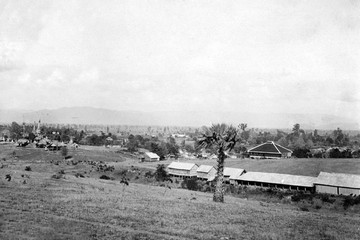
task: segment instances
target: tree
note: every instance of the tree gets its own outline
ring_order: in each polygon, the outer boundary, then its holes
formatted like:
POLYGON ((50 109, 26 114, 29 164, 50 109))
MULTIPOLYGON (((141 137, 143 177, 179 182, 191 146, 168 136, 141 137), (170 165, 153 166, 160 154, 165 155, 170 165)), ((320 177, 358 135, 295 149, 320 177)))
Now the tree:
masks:
POLYGON ((204 128, 203 137, 199 141, 199 146, 203 148, 212 149, 216 149, 217 159, 217 173, 215 191, 213 197, 213 201, 218 202, 224 202, 224 194, 225 190, 223 185, 224 175, 223 176, 225 158, 226 158, 225 152, 230 151, 234 148, 235 144, 239 141, 238 136, 238 130, 231 125, 229 126, 225 124, 215 124, 208 128, 204 128))
POLYGON ((65 159, 68 153, 68 151, 67 146, 66 148, 65 146, 61 148, 61 154, 64 158, 65 159))
POLYGON ((158 164, 157 168, 155 172, 155 177, 157 181, 164 181, 168 179, 169 179, 169 177, 166 171, 165 165, 163 164, 158 164))

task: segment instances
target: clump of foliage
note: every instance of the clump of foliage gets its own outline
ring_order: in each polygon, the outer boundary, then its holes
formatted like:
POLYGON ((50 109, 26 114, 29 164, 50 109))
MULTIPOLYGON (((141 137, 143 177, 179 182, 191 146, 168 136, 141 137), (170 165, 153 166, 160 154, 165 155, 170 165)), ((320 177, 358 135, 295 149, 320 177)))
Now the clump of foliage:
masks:
POLYGON ((346 196, 343 202, 343 206, 345 210, 350 207, 354 205, 360 204, 360 196, 346 196))
POLYGON ((298 192, 294 194, 291 198, 292 201, 294 202, 298 202, 302 200, 307 200, 312 201, 313 197, 313 194, 309 193, 302 192, 298 192))
POLYGON ((26 166, 25 169, 25 171, 32 171, 31 167, 30 166, 26 166))
POLYGON ((168 173, 166 171, 165 165, 163 164, 158 164, 157 168, 155 172, 155 179, 158 181, 164 181, 168 179, 169 179, 168 173))
POLYGON ((199 189, 197 179, 196 177, 191 177, 193 178, 184 179, 182 183, 181 182, 181 187, 189 190, 197 191, 199 189))
POLYGON ((84 175, 80 174, 82 173, 77 173, 76 172, 75 177, 80 178, 78 177, 83 178, 84 178, 84 175))

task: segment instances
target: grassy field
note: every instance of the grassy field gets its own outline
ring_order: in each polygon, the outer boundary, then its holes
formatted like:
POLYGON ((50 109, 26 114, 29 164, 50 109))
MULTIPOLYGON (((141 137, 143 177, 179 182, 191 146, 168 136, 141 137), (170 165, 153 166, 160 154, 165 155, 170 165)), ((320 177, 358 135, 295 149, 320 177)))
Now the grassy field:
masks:
MULTIPOLYGON (((302 211, 298 205, 249 200, 226 196, 224 204, 213 203, 211 194, 186 190, 139 184, 130 182, 129 186, 123 185, 119 181, 101 180, 90 174, 91 166, 81 164, 69 165, 62 161, 57 166, 54 162, 62 160, 60 153, 50 153, 41 149, 23 148, 15 148, 11 146, 0 146, 0 159, 2 168, 0 170, 0 239, 360 239, 360 216, 352 211, 328 211, 322 209, 318 211, 302 211), (51 177, 63 169, 65 173, 59 180, 51 177), (75 178, 74 172, 86 172, 85 178, 75 178), (6 174, 11 174, 12 179, 9 183, 4 178, 6 174), (25 171, 25 166, 30 166, 33 171, 25 171), (16 153, 13 157, 14 148, 16 153)), ((117 164, 136 164, 136 161, 97 149, 87 150, 78 149, 70 152, 74 158, 81 158, 117 164)))

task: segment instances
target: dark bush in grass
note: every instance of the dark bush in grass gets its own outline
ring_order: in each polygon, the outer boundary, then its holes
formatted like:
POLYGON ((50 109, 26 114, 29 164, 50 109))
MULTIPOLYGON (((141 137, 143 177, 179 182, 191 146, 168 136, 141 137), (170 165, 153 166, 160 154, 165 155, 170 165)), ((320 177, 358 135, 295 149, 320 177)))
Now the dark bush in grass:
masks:
POLYGON ((320 194, 318 195, 323 202, 331 203, 331 204, 335 202, 337 200, 333 198, 329 198, 331 197, 327 194, 320 194))
POLYGON ((311 157, 311 154, 309 149, 305 148, 297 148, 293 151, 292 156, 294 156, 298 158, 306 158, 311 157))
POLYGON ((65 156, 65 160, 70 159, 73 157, 70 155, 67 156, 65 156))
POLYGON ((154 175, 152 171, 148 171, 145 173, 145 177, 148 178, 152 178, 154 175))
POLYGON ((347 196, 344 198, 343 205, 343 206, 345 210, 354 205, 360 204, 360 196, 347 196))
POLYGON ((65 174, 65 171, 64 170, 60 170, 59 173, 60 174, 65 174))
POLYGON ((313 197, 313 194, 301 192, 299 192, 295 193, 292 197, 291 195, 291 200, 294 202, 299 202, 301 200, 307 200, 312 201, 313 197))
POLYGON ((110 177, 106 175, 102 175, 101 177, 100 175, 100 179, 108 180, 112 179, 110 177))
POLYGON ((50 178, 56 179, 60 179, 64 178, 63 175, 63 174, 58 173, 51 176, 53 177, 50 178))
POLYGON ((78 177, 83 178, 84 178, 84 175, 80 174, 82 173, 77 173, 76 172, 75 177, 80 178, 78 177))
POLYGON ((165 165, 163 164, 158 164, 157 168, 155 172, 155 179, 158 181, 164 181, 168 179, 169 179, 168 173, 166 171, 165 165))
POLYGON ((193 178, 184 179, 182 183, 181 182, 181 187, 189 190, 197 191, 199 189, 197 179, 196 177, 191 177, 193 178))
POLYGON ((32 171, 31 167, 30 166, 26 166, 25 169, 25 171, 32 171))

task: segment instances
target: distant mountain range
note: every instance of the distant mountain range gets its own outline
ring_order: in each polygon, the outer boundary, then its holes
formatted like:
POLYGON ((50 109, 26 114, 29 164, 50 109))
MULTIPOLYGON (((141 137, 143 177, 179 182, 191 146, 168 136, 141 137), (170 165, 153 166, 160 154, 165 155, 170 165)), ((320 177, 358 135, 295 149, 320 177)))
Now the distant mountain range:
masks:
POLYGON ((196 111, 182 112, 172 111, 151 112, 129 111, 120 111, 88 107, 69 107, 50 110, 29 111, 23 110, 0 110, 0 123, 23 122, 32 123, 40 119, 44 123, 75 124, 94 124, 117 125, 154 125, 167 126, 208 126, 214 123, 230 123, 236 125, 243 123, 247 123, 249 128, 291 128, 295 123, 299 123, 303 129, 335 129, 339 127, 344 130, 360 130, 359 122, 349 119, 337 116, 318 114, 304 114, 274 113, 270 114, 264 113, 215 112, 196 111))

